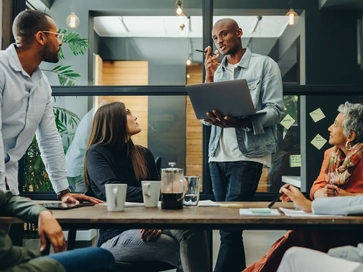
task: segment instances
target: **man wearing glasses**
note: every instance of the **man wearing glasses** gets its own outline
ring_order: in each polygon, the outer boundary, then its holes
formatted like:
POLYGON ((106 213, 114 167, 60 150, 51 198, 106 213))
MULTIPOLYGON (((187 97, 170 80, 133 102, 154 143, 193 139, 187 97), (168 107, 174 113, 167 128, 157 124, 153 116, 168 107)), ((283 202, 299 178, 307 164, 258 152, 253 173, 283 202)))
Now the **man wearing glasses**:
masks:
POLYGON ((0 190, 10 189, 13 194, 19 194, 18 185, 18 162, 22 157, 31 143, 35 133, 45 166, 54 190, 57 194, 59 200, 67 202, 89 201, 97 203, 102 201, 80 194, 72 194, 68 187, 66 176, 65 158, 61 139, 56 127, 52 105, 52 91, 47 79, 38 66, 43 61, 55 63, 59 61, 59 51, 62 44, 63 34, 58 32, 57 26, 50 16, 42 12, 27 10, 20 13, 15 19, 12 27, 15 43, 9 46, 6 50, 0 51, 0 120, 1 124, 0 131, 0 190))

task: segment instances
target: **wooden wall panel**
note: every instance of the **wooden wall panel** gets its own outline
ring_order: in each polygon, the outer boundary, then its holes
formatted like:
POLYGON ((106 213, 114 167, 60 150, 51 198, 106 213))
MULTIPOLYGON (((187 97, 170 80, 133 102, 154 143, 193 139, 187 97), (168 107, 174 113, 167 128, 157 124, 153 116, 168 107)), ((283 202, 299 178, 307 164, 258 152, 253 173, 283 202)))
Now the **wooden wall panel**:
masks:
MULTIPOLYGON (((95 54, 94 55, 94 85, 103 85, 103 79, 102 81, 103 73, 103 61, 101 57, 99 55, 95 54)), ((97 104, 98 106, 98 103, 97 104)))
MULTIPOLYGON (((103 85, 148 85, 148 61, 104 61, 102 67, 102 77, 103 85)), ((147 147, 148 143, 148 96, 101 96, 96 98, 99 101, 105 100, 108 102, 112 102, 116 101, 123 102, 136 118, 142 130, 140 133, 132 137, 134 143, 147 147)))
MULTIPOLYGON (((186 145, 187 143, 186 152, 186 175, 195 175, 201 177, 201 185, 202 183, 202 166, 203 162, 202 157, 202 124, 196 117, 192 106, 189 98, 187 95, 186 100, 186 145)), ((202 64, 194 65, 187 66, 187 75, 189 75, 189 79, 187 76, 187 84, 193 84, 202 83, 202 64)))

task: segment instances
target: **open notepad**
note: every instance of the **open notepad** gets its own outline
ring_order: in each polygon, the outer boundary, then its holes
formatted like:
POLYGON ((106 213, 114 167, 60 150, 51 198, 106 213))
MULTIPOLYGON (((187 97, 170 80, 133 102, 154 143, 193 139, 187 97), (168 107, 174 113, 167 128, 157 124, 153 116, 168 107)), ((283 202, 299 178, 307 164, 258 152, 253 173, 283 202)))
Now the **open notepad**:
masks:
POLYGON ((344 216, 342 215, 319 215, 311 213, 307 213, 301 210, 298 210, 288 209, 280 207, 279 209, 287 216, 294 217, 323 217, 340 216, 344 216))

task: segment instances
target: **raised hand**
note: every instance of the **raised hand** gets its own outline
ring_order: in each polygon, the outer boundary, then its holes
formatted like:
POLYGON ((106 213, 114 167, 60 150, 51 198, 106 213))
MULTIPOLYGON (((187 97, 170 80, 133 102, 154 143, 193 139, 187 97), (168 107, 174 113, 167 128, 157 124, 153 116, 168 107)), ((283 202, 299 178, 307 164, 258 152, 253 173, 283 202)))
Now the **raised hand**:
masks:
POLYGON ((205 82, 213 82, 214 80, 214 74, 217 69, 219 65, 218 60, 219 54, 218 50, 215 50, 215 52, 213 56, 211 56, 211 52, 212 50, 210 46, 207 46, 204 51, 205 59, 205 63, 204 63, 206 74, 205 82))

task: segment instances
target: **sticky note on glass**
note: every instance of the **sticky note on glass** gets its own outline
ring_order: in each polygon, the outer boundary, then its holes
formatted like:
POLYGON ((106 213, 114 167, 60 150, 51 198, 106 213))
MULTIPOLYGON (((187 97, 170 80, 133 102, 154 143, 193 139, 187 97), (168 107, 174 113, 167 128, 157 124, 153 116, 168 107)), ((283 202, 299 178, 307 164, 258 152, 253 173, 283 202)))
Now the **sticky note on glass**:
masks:
POLYGON ((288 130, 294 123, 296 121, 288 114, 282 119, 283 120, 279 123, 288 130))
POLYGON ((327 141, 327 140, 323 138, 320 134, 317 134, 311 142, 312 146, 313 145, 319 150, 324 146, 327 141))
POLYGON ((311 112, 310 111, 310 115, 313 120, 315 123, 325 118, 325 116, 321 109, 319 108, 315 110, 311 112))
POLYGON ((301 155, 290 155, 289 158, 290 163, 290 167, 301 167, 301 155))

